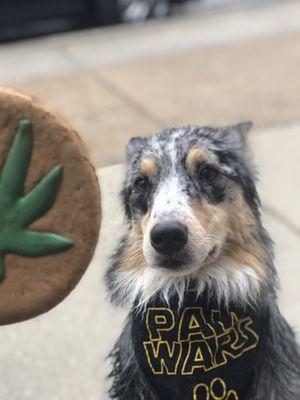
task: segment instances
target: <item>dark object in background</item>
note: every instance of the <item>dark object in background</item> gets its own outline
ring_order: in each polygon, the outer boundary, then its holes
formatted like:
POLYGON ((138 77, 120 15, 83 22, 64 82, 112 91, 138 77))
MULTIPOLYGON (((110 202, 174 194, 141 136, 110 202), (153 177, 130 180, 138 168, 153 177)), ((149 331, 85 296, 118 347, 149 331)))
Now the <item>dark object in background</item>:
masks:
POLYGON ((119 17, 123 22, 131 22, 142 21, 148 18, 162 17, 166 16, 169 12, 170 2, 169 0, 116 0, 118 9, 119 17))
POLYGON ((176 3, 186 1, 184 0, 0 0, 0 40, 2 41, 22 38, 56 32, 117 23, 122 22, 134 22, 146 20, 148 18, 161 17, 168 15, 171 3, 176 3))
MULTIPOLYGON (((97 3, 102 3, 103 12, 106 12, 105 7, 105 3, 109 4, 115 2, 108 0, 99 1, 93 0, 0 0, 0 40, 9 40, 49 33, 69 30, 96 25, 98 21, 98 16, 96 15, 97 3)), ((111 21, 114 15, 109 15, 109 10, 106 11, 111 21)), ((98 12, 102 15, 102 9, 98 8, 98 12)))

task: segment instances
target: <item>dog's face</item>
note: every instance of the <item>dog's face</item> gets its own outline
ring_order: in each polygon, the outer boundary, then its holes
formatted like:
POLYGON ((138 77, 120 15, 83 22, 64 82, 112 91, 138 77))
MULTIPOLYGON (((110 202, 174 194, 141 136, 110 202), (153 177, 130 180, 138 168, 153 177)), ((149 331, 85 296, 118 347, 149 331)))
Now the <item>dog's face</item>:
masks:
POLYGON ((155 135, 150 138, 132 138, 127 147, 127 175, 122 194, 127 216, 130 222, 130 229, 116 257, 114 268, 129 279, 139 281, 139 296, 147 292, 147 298, 162 290, 165 298, 173 285, 181 287, 183 283, 192 278, 197 280, 199 290, 203 290, 205 285, 219 286, 218 297, 230 296, 229 291, 236 297, 244 291, 246 296, 254 297, 259 289, 259 282, 265 280, 267 275, 265 250, 262 241, 262 230, 259 219, 257 196, 247 150, 246 136, 251 124, 246 123, 222 129, 191 127, 170 130, 155 135))

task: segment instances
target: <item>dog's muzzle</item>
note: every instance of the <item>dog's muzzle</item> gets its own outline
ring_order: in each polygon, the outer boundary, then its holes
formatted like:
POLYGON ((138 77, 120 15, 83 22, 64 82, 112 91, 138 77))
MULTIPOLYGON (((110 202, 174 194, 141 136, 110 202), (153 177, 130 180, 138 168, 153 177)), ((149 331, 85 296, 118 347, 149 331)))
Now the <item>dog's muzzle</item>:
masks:
POLYGON ((186 226, 176 221, 171 222, 157 223, 152 229, 150 233, 151 244, 154 249, 159 253, 165 255, 171 255, 179 252, 183 249, 187 242, 188 232, 186 226))

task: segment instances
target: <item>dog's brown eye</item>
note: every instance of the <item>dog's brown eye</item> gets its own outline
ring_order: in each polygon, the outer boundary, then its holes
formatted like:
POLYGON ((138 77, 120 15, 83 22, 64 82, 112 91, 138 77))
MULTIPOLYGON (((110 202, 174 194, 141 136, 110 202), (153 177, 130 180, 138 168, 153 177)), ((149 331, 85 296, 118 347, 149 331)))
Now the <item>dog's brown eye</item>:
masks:
POLYGON ((199 176, 207 181, 211 181, 216 179, 220 174, 220 172, 216 169, 212 167, 208 166, 199 171, 199 176))
POLYGON ((150 182, 148 178, 146 177, 139 177, 135 180, 134 184, 134 188, 135 186, 136 190, 142 193, 143 193, 149 190, 150 186, 150 182))

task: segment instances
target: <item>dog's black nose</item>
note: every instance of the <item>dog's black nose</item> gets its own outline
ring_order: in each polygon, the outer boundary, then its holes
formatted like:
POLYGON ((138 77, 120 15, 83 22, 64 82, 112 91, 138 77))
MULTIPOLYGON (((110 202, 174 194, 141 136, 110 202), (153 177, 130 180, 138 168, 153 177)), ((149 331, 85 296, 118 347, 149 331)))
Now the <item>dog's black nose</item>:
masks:
POLYGON ((187 241, 187 228, 182 224, 178 222, 168 222, 166 223, 159 223, 155 225, 152 229, 150 233, 151 243, 154 249, 160 253, 169 255, 178 252, 183 248, 187 241))

